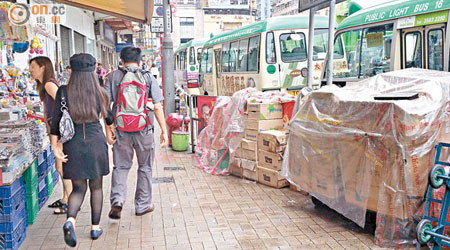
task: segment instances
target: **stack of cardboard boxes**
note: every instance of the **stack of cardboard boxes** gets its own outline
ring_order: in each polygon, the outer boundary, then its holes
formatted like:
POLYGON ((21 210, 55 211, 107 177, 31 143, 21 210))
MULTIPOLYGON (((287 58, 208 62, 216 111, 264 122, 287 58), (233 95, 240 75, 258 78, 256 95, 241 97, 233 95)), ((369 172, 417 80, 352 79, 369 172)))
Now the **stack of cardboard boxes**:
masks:
POLYGON ((283 128, 282 111, 282 104, 269 104, 251 103, 247 105, 247 112, 244 116, 244 121, 245 127, 244 132, 244 136, 230 163, 230 174, 260 182, 267 185, 279 188, 284 185, 279 172, 281 169, 284 149, 286 142, 286 132, 282 132, 283 128))
POLYGON ((280 172, 282 168, 284 151, 286 147, 287 140, 287 136, 286 131, 275 130, 266 131, 260 132, 258 139, 258 182, 270 186, 277 188, 288 186, 289 182, 282 177, 280 172))

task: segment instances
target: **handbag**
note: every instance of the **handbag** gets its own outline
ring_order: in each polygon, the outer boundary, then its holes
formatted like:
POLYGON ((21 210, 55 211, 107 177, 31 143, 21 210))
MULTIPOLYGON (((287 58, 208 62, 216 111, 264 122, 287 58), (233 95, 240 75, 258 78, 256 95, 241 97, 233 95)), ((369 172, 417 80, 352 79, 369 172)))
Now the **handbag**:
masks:
POLYGON ((75 133, 74 125, 68 109, 66 100, 65 91, 63 87, 61 90, 61 108, 62 116, 59 125, 60 137, 59 141, 62 143, 66 143, 72 139, 75 133))

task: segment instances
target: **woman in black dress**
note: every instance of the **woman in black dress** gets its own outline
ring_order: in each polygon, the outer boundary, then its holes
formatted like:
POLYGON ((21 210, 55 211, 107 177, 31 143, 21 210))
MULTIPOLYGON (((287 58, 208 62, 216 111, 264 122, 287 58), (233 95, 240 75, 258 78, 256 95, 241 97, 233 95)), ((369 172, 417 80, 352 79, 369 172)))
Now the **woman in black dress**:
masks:
POLYGON ((99 120, 101 117, 105 118, 105 123, 109 126, 113 124, 112 114, 108 107, 109 97, 105 90, 99 85, 97 76, 95 72, 95 58, 88 54, 76 54, 69 59, 72 73, 67 86, 60 87, 56 96, 56 105, 53 123, 51 129, 51 142, 56 158, 63 160, 63 179, 71 179, 73 186, 73 190, 69 197, 67 216, 67 220, 63 227, 65 243, 73 248, 76 244, 76 237, 74 228, 77 214, 81 206, 88 187, 89 186, 91 198, 91 239, 97 239, 103 232, 99 225, 103 202, 102 178, 109 173, 109 163, 107 142, 99 120), (62 115, 61 106, 61 97, 63 93, 66 98, 67 106, 75 127, 75 136, 61 147, 58 143, 59 135, 59 126, 62 115))

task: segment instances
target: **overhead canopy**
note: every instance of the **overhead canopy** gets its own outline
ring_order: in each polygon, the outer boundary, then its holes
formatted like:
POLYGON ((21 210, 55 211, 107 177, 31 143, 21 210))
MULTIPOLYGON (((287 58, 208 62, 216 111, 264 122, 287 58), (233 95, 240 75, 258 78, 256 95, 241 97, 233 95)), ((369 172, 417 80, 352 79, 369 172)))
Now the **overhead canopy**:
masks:
POLYGON ((142 23, 150 23, 152 16, 153 12, 154 0, 53 0, 53 1, 81 8, 122 18, 142 23), (147 11, 146 10, 146 6, 148 6, 147 11))

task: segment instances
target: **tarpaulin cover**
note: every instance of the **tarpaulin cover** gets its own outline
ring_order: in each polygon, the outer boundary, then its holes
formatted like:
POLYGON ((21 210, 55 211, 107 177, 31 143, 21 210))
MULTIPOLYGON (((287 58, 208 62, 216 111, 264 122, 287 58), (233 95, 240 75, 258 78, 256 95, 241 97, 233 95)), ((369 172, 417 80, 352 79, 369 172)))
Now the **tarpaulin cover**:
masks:
POLYGON ((295 184, 341 214, 363 227, 365 223, 366 210, 377 211, 377 223, 375 235, 375 243, 382 246, 397 246, 413 243, 415 229, 413 217, 421 204, 426 187, 428 173, 434 160, 434 146, 440 141, 449 142, 448 134, 450 130, 449 117, 450 73, 417 69, 410 69, 378 75, 343 88, 328 86, 312 92, 303 99, 290 123, 290 134, 283 164, 283 174, 291 183, 295 184), (398 96, 400 93, 410 95, 418 93, 419 98, 410 100, 374 100, 376 96, 398 96))
POLYGON ((213 174, 228 174, 229 161, 238 147, 243 136, 244 128, 244 123, 243 116, 247 103, 285 103, 293 101, 296 98, 286 93, 276 92, 262 92, 252 88, 248 88, 234 93, 232 97, 226 96, 221 96, 217 98, 209 121, 207 125, 200 133, 197 139, 197 144, 195 150, 195 157, 197 162, 197 166, 207 172, 213 174))

